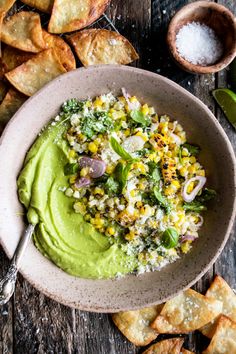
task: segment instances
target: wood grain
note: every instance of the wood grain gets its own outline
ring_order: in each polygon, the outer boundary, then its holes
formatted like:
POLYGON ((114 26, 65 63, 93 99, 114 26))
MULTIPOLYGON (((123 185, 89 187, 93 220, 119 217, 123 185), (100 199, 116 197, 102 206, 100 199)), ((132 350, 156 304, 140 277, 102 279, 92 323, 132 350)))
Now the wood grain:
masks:
MULTIPOLYGON (((109 315, 84 312, 65 307, 47 298, 31 287, 32 286, 19 275, 15 295, 9 304, 0 309, 0 354, 68 354, 128 354, 143 353, 142 349, 136 348, 124 338, 112 322, 109 315)), ((133 65, 144 68, 168 77, 181 85, 201 99, 216 115, 236 150, 236 135, 232 128, 221 111, 216 105, 210 93, 215 87, 227 87, 227 70, 215 75, 198 76, 184 72, 178 68, 169 55, 165 40, 168 23, 176 11, 185 4, 192 1, 182 0, 113 0, 107 12, 114 22, 120 33, 128 37, 140 54, 140 60, 133 65)), ((215 265, 194 287, 198 291, 205 292, 215 273, 222 275, 232 287, 236 288, 235 272, 236 268, 236 230, 235 227, 224 250, 215 265)), ((199 353, 206 347, 207 341, 202 335, 197 332, 185 337, 185 347, 199 353)), ((226 5, 236 14, 236 2, 232 0, 220 0, 219 2, 226 5)), ((4 273, 8 261, 1 251, 0 264, 0 275, 4 273)))

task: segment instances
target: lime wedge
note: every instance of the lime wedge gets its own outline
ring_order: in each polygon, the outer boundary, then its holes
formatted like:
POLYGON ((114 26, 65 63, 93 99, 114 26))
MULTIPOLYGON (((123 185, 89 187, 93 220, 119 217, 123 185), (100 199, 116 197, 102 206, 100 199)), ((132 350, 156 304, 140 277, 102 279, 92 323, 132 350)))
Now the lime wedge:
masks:
POLYGON ((217 89, 212 92, 212 93, 217 102, 218 103, 228 119, 235 129, 236 129, 236 94, 232 91, 228 89, 217 89))

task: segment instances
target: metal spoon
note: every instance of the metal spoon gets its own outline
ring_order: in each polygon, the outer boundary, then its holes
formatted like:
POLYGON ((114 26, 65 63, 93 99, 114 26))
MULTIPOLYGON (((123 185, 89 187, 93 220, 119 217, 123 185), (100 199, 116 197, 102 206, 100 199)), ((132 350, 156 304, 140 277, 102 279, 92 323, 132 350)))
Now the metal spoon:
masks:
POLYGON ((0 305, 3 305, 7 303, 10 299, 14 292, 17 275, 19 268, 20 262, 22 258, 28 244, 32 236, 35 226, 36 225, 29 224, 20 240, 20 241, 16 249, 12 260, 9 268, 5 276, 0 282, 0 305))

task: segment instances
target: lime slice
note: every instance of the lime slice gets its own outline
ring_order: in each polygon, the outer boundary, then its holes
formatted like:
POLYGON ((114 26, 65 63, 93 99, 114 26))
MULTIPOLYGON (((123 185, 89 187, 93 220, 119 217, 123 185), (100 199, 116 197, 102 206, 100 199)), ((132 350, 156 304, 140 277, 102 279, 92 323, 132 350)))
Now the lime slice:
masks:
POLYGON ((228 119, 235 129, 236 129, 236 94, 232 91, 228 89, 217 89, 212 92, 214 97, 218 103, 228 119))

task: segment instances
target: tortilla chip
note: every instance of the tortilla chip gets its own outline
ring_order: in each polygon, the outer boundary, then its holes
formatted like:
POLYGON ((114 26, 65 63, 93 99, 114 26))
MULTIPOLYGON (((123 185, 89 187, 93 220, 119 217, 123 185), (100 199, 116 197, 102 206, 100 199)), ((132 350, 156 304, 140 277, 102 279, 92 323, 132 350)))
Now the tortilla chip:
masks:
POLYGON ((160 312, 163 305, 158 305, 156 306, 150 307, 135 311, 129 311, 112 314, 112 318, 115 324, 118 328, 129 341, 138 346, 143 346, 147 345, 155 339, 159 334, 149 326, 150 324, 156 317, 160 312))
POLYGON ((194 354, 194 352, 187 350, 183 348, 181 350, 181 354, 194 354))
POLYGON ((2 62, 5 67, 5 73, 14 69, 18 66, 22 64, 30 59, 34 56, 37 54, 35 54, 23 51, 20 50, 13 47, 7 46, 3 49, 2 54, 2 62))
POLYGON ((9 17, 3 21, 1 33, 1 40, 7 44, 14 47, 25 51, 32 52, 36 53, 42 50, 45 46, 43 38, 40 17, 37 13, 31 12, 22 11, 13 15, 14 16, 9 17))
POLYGON ((53 6, 54 0, 21 0, 22 2, 26 4, 43 12, 50 13, 51 13, 53 6))
POLYGON ((47 49, 21 65, 4 75, 7 76, 6 77, 13 86, 21 92, 28 96, 31 96, 46 84, 52 80, 56 77, 66 72, 65 68, 63 67, 53 49, 47 49))
POLYGON ((186 333, 191 332, 203 326, 214 319, 221 313, 222 309, 222 304, 220 301, 210 298, 208 298, 195 291, 191 289, 189 289, 184 292, 180 294, 172 299, 166 302, 160 314, 150 326, 155 329, 160 333, 186 333))
POLYGON ((173 339, 168 339, 160 341, 161 342, 156 343, 147 349, 143 354, 180 354, 181 352, 181 348, 184 342, 184 339, 180 338, 171 338, 173 339))
POLYGON ((5 83, 2 81, 0 81, 0 103, 4 98, 5 96, 7 91, 7 87, 5 83))
POLYGON ((60 33, 71 32, 85 27, 92 23, 102 15, 111 0, 69 0, 55 0, 54 3, 52 13, 49 24, 48 29, 49 33, 60 33))
POLYGON ((225 316, 223 315, 219 318, 215 333, 208 347, 204 352, 203 350, 203 354, 235 354, 236 352, 236 323, 231 320, 225 316))
MULTIPOLYGON (((219 300, 223 303, 222 314, 226 315, 228 317, 232 320, 236 322, 236 295, 227 283, 222 277, 218 276, 216 276, 213 282, 208 290, 207 289, 206 297, 213 298, 217 300, 219 300)), ((199 330, 204 334, 204 335, 210 338, 214 335, 217 323, 217 318, 199 330)))
POLYGON ((52 35, 47 32, 43 30, 43 36, 45 43, 46 48, 53 48, 55 51, 61 63, 67 71, 74 70, 76 67, 75 57, 74 56, 69 45, 60 37, 55 35, 52 35))
POLYGON ((13 89, 10 89, 7 93, 4 99, 0 105, 0 134, 1 134, 5 126, 19 108, 25 101, 27 99, 25 96, 18 92, 13 89))
POLYGON ((139 57, 133 46, 131 44, 126 38, 115 32, 102 29, 88 29, 71 35, 67 37, 70 43, 74 46, 76 53, 83 65, 87 66, 91 65, 108 64, 128 64, 135 60, 139 58, 139 57))
POLYGON ((16 0, 0 0, 0 11, 2 11, 6 12, 12 7, 16 0))

